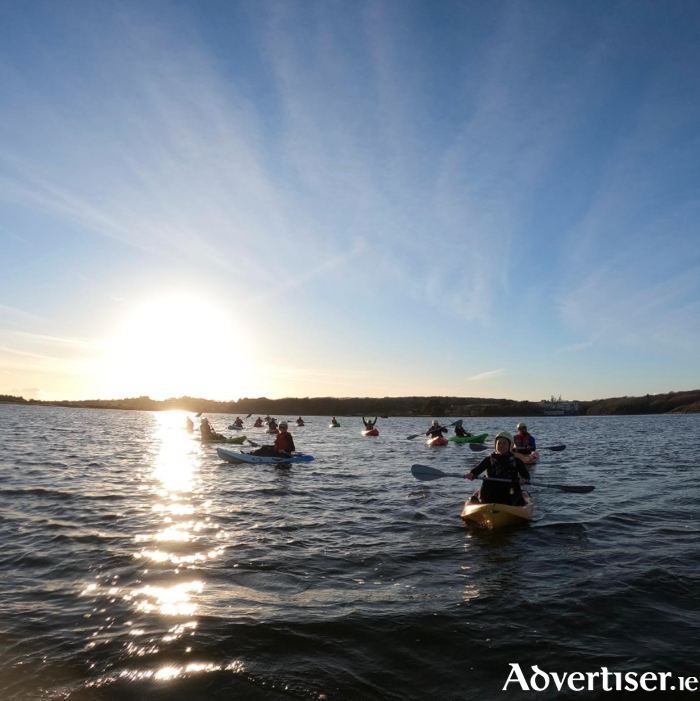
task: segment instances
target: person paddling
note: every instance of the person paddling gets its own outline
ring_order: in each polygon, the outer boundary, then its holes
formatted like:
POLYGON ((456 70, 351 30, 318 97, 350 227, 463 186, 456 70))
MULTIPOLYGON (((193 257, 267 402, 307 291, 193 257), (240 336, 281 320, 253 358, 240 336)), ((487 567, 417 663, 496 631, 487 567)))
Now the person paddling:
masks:
POLYGON ((525 504, 521 486, 529 482, 530 473, 521 461, 517 459, 511 450, 513 443, 513 437, 509 432, 503 431, 496 435, 494 442, 495 450, 475 467, 463 476, 467 479, 472 481, 486 470, 486 477, 501 479, 507 479, 512 480, 510 484, 500 482, 484 481, 478 492, 470 499, 474 503, 499 503, 517 506, 525 504))
POLYGON ((286 458, 290 457, 296 450, 292 435, 288 431, 288 425, 286 421, 281 421, 279 425, 279 432, 276 437, 273 446, 265 445, 249 454, 267 457, 275 457, 286 458))
POLYGON ((214 431, 211 426, 207 418, 205 416, 201 421, 200 427, 201 439, 204 440, 218 440, 225 439, 225 436, 214 431))
POLYGON ((377 424, 378 417, 375 416, 375 417, 374 421, 366 420, 363 416, 362 419, 366 430, 370 430, 374 429, 376 422, 377 424))
POLYGON ((519 453, 530 454, 531 452, 536 450, 536 442, 534 437, 528 432, 526 424, 521 422, 517 424, 517 432, 514 438, 514 452, 519 453))
POLYGON ((243 426, 243 422, 239 415, 238 415, 232 425, 238 428, 244 427, 243 426))
POLYGON ((335 416, 332 416, 331 421, 331 425, 334 427, 340 426, 335 416))
POLYGON ((296 421, 297 426, 304 426, 305 424, 305 423, 301 416, 299 416, 296 421))
POLYGON ((274 418, 271 418, 268 424, 268 430, 276 430, 278 429, 278 425, 274 418))
POLYGON ((440 426, 438 420, 434 419, 432 422, 431 427, 424 433, 431 438, 435 438, 440 436, 444 433, 448 433, 448 428, 440 426))
POLYGON ((454 427, 455 436, 460 437, 468 437, 474 435, 463 428, 463 420, 459 419, 454 427))
POLYGON ((261 417, 259 416, 254 423, 254 427, 257 428, 261 428, 263 425, 263 421, 261 417))

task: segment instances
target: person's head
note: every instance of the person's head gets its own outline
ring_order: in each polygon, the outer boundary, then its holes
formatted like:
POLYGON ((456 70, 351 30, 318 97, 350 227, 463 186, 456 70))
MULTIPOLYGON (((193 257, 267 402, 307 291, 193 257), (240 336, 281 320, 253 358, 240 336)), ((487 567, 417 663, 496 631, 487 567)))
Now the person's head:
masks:
POLYGON ((432 426, 437 426, 439 425, 439 421, 437 419, 433 419, 432 424, 432 426))
POLYGON ((527 428, 526 424, 521 422, 517 424, 517 428, 518 432, 523 433, 527 432, 527 428))
POLYGON ((494 442, 495 452, 501 455, 505 455, 510 449, 512 445, 513 441, 513 436, 509 432, 505 431, 500 431, 495 437, 494 442))
POLYGON ((287 431, 288 425, 286 421, 281 421, 278 426, 281 432, 287 431))

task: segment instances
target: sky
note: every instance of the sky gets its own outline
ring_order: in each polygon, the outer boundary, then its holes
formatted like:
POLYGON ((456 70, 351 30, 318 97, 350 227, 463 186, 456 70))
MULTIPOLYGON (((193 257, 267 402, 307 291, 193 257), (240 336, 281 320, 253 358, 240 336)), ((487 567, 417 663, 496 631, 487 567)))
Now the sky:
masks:
POLYGON ((205 2, 31 1, 0 3, 0 393, 47 400, 187 395, 227 400, 241 397, 446 395, 539 400, 553 395, 582 400, 700 388, 700 3, 690 1, 459 1, 209 0, 205 2))

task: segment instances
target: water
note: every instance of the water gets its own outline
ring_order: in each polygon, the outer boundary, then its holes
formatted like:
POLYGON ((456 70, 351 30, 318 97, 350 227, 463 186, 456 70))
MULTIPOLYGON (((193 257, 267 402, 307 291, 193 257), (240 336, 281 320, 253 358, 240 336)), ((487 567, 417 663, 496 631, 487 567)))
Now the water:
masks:
MULTIPOLYGON (((597 485, 589 496, 533 488, 536 515, 532 525, 500 532, 474 531, 458 517, 473 486, 457 478, 418 483, 409 474, 415 461, 459 473, 482 458, 462 443, 433 449, 404 437, 428 427, 428 419, 379 419, 379 438, 362 438, 360 419, 341 418, 341 429, 328 430, 328 417, 310 417, 306 428, 292 428, 298 449, 316 455, 316 461, 286 469, 227 465, 184 432, 184 414, 0 406, 0 699, 33 699, 312 699, 423 700, 506 699, 522 693, 516 685, 502 692, 512 662, 560 673, 580 671, 661 671, 700 676, 700 533, 697 473, 700 416, 541 418, 527 421, 540 446, 567 443, 564 453, 544 452, 534 476, 542 482, 597 485)), ((467 428, 476 433, 513 429, 517 419, 467 419, 467 428)), ((233 416, 209 415, 214 428, 225 429, 233 416)), ((268 440, 261 429, 246 431, 258 444, 268 440)), ((576 699, 610 694, 568 692, 576 699)), ((561 698, 551 690, 536 697, 561 698)))

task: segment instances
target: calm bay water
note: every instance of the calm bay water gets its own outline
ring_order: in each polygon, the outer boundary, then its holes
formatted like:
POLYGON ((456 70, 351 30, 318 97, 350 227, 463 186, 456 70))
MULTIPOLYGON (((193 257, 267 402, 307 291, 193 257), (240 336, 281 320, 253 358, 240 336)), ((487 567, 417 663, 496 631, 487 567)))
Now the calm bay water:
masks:
MULTIPOLYGON (((427 428, 429 419, 379 419, 379 438, 362 438, 360 419, 341 418, 342 428, 329 430, 327 417, 310 417, 306 427, 292 429, 298 449, 315 455, 316 461, 286 469, 228 465, 186 433, 184 414, 0 406, 0 699, 248 699, 487 700, 519 697, 517 686, 502 692, 512 661, 550 671, 664 671, 700 677, 700 489, 697 481, 700 416, 542 418, 527 421, 540 446, 567 443, 564 453, 545 452, 532 478, 547 483, 594 484, 597 490, 586 496, 533 488, 535 519, 530 526, 499 532, 477 531, 461 523, 460 511, 473 486, 454 478, 419 484, 409 472, 416 462, 459 473, 480 460, 465 444, 432 449, 405 436, 427 428)), ((517 418, 466 420, 473 433, 514 430, 517 418)), ((225 429, 234 416, 208 415, 217 430, 225 429)), ((246 431, 258 443, 268 442, 261 428, 246 431)), ((537 697, 566 696, 550 691, 537 697)))

